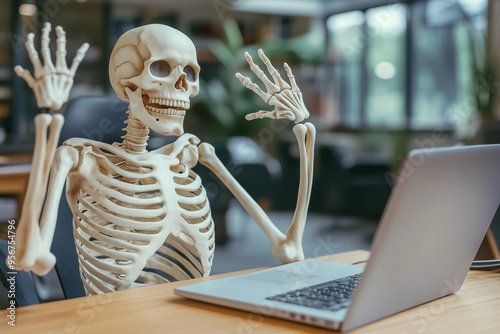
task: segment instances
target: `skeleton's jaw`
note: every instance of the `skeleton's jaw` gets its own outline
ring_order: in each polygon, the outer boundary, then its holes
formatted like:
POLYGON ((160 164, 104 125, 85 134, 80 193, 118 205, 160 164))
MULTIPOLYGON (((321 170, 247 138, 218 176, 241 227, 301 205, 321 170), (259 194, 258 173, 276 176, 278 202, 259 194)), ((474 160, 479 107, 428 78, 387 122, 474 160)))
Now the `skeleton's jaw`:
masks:
POLYGON ((130 101, 130 113, 151 129, 164 135, 174 135, 179 136, 184 133, 183 124, 184 118, 186 111, 190 106, 189 102, 185 101, 167 99, 155 97, 150 97, 146 94, 143 95, 143 91, 140 87, 134 91, 127 87, 124 89, 130 101))

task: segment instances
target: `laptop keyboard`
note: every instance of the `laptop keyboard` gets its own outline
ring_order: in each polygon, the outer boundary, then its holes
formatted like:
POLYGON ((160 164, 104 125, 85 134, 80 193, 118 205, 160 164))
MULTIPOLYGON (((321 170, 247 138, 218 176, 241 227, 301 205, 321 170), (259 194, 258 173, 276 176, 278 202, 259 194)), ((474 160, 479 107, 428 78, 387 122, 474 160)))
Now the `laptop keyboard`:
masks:
POLYGON ((304 306, 324 310, 337 311, 348 307, 350 303, 350 300, 359 280, 361 273, 337 279, 324 283, 305 288, 298 289, 281 294, 266 298, 266 299, 304 306))

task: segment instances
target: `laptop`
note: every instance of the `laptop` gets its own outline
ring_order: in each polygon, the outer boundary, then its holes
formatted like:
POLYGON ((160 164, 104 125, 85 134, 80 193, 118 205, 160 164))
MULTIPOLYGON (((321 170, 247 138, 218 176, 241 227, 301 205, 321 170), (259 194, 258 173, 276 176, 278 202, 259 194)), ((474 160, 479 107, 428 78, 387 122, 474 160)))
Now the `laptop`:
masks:
POLYGON ((461 286, 500 203, 500 145, 478 145, 441 148, 420 149, 411 151, 401 169, 375 235, 369 260, 365 266, 344 264, 315 260, 307 260, 279 266, 253 273, 198 283, 176 288, 174 293, 196 300, 341 331, 347 331, 424 303, 455 293, 461 286))

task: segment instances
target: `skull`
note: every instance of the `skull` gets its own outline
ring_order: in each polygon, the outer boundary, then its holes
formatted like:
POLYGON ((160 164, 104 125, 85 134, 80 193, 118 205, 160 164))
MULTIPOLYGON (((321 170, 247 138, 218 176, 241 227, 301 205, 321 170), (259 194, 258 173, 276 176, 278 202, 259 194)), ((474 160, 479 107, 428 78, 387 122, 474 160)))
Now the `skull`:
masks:
POLYGON ((186 111, 190 106, 190 97, 197 96, 199 89, 199 72, 200 68, 197 62, 195 46, 189 38, 181 32, 168 26, 157 24, 151 24, 127 31, 118 40, 110 57, 109 74, 112 86, 119 98, 130 102, 130 114, 155 131, 167 135, 183 135, 183 122, 186 111))

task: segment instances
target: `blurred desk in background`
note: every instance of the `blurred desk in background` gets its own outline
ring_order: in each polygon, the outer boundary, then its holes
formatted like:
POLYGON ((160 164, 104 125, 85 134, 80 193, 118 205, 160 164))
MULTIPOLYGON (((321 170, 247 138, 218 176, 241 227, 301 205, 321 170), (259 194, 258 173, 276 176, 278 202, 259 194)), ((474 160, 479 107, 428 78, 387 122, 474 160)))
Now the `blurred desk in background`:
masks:
POLYGON ((18 217, 23 202, 30 171, 31 169, 31 161, 32 155, 27 153, 20 154, 16 154, 0 155, 0 196, 11 196, 16 199, 17 205, 18 217))

